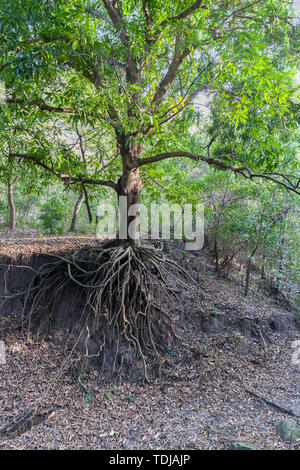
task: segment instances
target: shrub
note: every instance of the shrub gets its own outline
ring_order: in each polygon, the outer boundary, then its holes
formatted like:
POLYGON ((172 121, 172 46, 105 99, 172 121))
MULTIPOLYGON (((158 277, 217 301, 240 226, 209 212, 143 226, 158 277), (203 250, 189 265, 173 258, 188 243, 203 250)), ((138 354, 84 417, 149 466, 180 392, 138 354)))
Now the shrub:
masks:
POLYGON ((64 221, 66 217, 67 213, 67 207, 60 197, 54 195, 45 203, 40 206, 41 211, 39 217, 43 229, 47 232, 54 233, 58 234, 64 232, 64 221))

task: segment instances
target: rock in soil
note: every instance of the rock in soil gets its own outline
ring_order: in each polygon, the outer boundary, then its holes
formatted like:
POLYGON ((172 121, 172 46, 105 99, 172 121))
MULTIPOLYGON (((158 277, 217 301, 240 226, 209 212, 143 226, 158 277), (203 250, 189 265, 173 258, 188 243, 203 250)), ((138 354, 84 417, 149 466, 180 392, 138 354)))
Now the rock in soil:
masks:
POLYGON ((300 439, 300 426, 293 420, 288 418, 280 421, 277 426, 277 431, 280 436, 283 440, 290 441, 296 441, 300 439))

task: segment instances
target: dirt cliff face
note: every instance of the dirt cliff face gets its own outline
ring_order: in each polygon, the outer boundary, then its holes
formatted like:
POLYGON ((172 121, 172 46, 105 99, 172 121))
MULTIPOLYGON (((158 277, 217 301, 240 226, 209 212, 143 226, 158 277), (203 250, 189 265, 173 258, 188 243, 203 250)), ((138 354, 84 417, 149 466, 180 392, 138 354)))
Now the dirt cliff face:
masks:
MULTIPOLYGON (((36 334, 54 337, 59 331, 62 342, 71 348, 75 345, 75 349, 86 358, 84 368, 97 367, 105 377, 114 375, 115 371, 122 370, 122 378, 134 381, 141 380, 145 374, 146 351, 130 347, 131 339, 126 334, 119 338, 120 326, 107 322, 105 306, 100 312, 100 317, 96 318, 90 301, 89 290, 73 282, 73 272, 66 279, 64 277, 69 267, 68 263, 57 265, 62 260, 74 258, 74 254, 83 258, 98 249, 99 239, 82 239, 66 237, 40 239, 9 240, 2 244, 0 255, 2 259, 0 270, 0 296, 2 296, 0 316, 19 318, 19 323, 22 328, 28 328, 36 334), (52 271, 57 273, 55 279, 50 278, 50 284, 44 285, 44 272, 51 275, 52 271)), ((173 311, 177 304, 169 298, 161 301, 161 307, 150 316, 155 325, 155 329, 150 336, 160 335, 163 349, 173 344, 175 338, 172 334, 171 315, 165 316, 161 311, 173 311)), ((135 293, 138 276, 133 282, 133 288, 130 296, 136 296, 140 302, 135 313, 142 309, 141 297, 135 293)), ((133 339, 146 337, 150 325, 144 325, 133 339)), ((154 374, 158 374, 158 367, 155 363, 151 369, 154 374)), ((115 291, 109 291, 113 304, 115 291)), ((149 348, 147 359, 153 356, 149 348)), ((174 286, 174 279, 169 278, 170 284, 174 286)), ((149 321, 145 315, 145 324, 149 321)), ((155 347, 159 348, 157 341, 155 347)), ((93 273, 93 267, 89 268, 93 273)))

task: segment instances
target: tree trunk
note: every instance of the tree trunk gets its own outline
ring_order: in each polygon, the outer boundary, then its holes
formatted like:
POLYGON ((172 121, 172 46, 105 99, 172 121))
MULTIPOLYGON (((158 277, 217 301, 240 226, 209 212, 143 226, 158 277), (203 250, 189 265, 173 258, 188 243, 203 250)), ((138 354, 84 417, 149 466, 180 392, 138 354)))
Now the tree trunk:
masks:
POLYGON ((140 178, 139 169, 137 168, 123 174, 118 183, 119 191, 118 189, 119 205, 119 229, 118 238, 124 240, 133 245, 135 245, 138 241, 138 234, 137 230, 140 212, 140 207, 141 193, 143 184, 140 178))
POLYGON ((81 191, 75 205, 73 216, 69 232, 75 232, 77 220, 84 200, 84 196, 82 191, 81 191))
POLYGON ((143 183, 140 177, 140 169, 134 166, 141 152, 142 148, 139 144, 131 143, 127 146, 123 141, 121 151, 123 166, 123 173, 118 182, 119 214, 119 227, 118 238, 121 240, 125 240, 133 246, 138 242, 138 232, 137 232, 140 210, 141 192, 143 187, 143 183))
POLYGON ((286 225, 289 209, 289 207, 285 212, 281 220, 279 238, 280 236, 279 257, 278 269, 281 273, 283 270, 283 261, 284 257, 285 241, 286 225))
POLYGON ((219 257, 219 254, 217 240, 215 237, 214 247, 215 261, 215 270, 217 274, 220 274, 219 257))
POLYGON ((263 217, 263 213, 261 213, 260 224, 259 233, 258 237, 257 242, 250 255, 248 258, 246 265, 246 273, 245 290, 244 295, 247 296, 249 291, 250 283, 250 277, 251 273, 252 261, 254 258, 256 252, 260 245, 262 238, 262 231, 263 217))
POLYGON ((10 230, 15 230, 16 226, 15 212, 14 197, 14 185, 17 180, 17 178, 13 179, 13 173, 12 171, 8 181, 8 195, 9 215, 9 221, 8 225, 10 230))
POLYGON ((261 274, 261 280, 264 280, 266 278, 265 271, 265 267, 266 257, 264 247, 263 249, 262 259, 261 274))
POLYGON ((246 296, 248 295, 250 283, 251 265, 251 257, 248 261, 247 259, 246 272, 245 288, 244 295, 246 296))

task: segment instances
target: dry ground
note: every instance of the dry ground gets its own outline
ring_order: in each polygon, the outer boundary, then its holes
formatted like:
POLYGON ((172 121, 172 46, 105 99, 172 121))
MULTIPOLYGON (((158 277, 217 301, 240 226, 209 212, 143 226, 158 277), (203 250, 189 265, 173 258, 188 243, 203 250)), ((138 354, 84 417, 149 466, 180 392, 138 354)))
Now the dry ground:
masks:
MULTIPOLYGON (((207 255, 203 252, 199 255, 191 254, 182 261, 196 276, 205 298, 200 299, 198 290, 192 287, 183 289, 180 308, 174 314, 179 321, 178 332, 183 340, 172 350, 166 346, 164 377, 153 381, 150 385, 138 384, 119 384, 103 380, 97 371, 92 370, 85 377, 87 391, 79 385, 70 370, 59 379, 57 375, 66 356, 63 346, 56 337, 40 339, 31 334, 15 330, 3 331, 13 325, 13 316, 7 319, 0 316, 0 339, 5 340, 7 347, 7 363, 0 366, 0 428, 31 409, 43 417, 32 428, 19 435, 1 434, 0 449, 225 449, 234 440, 248 440, 265 449, 299 449, 299 443, 292 444, 282 441, 276 432, 276 424, 287 415, 251 395, 241 383, 241 378, 247 388, 284 407, 299 413, 300 395, 299 373, 300 366, 292 363, 292 341, 300 338, 300 333, 291 323, 291 313, 259 293, 253 293, 246 299, 238 283, 233 280, 220 280, 215 277, 207 255), (246 337, 235 325, 240 318, 268 320, 274 316, 286 319, 287 327, 281 332, 261 331, 261 335, 246 337)), ((35 240, 5 239, 0 244, 0 254, 13 255, 24 252, 24 244, 30 252, 64 249, 76 244, 95 243, 93 239, 76 237, 56 238, 35 240)))

